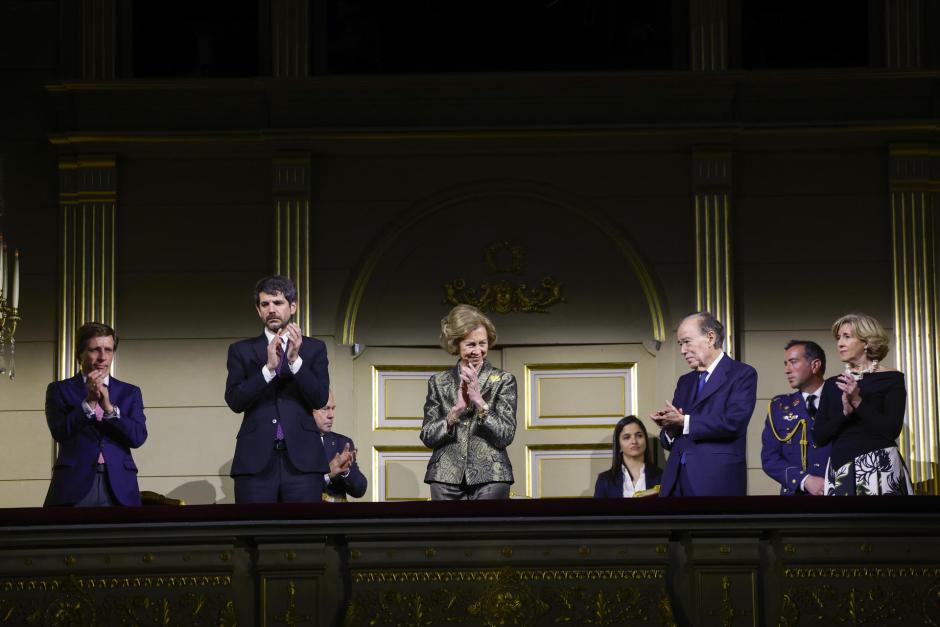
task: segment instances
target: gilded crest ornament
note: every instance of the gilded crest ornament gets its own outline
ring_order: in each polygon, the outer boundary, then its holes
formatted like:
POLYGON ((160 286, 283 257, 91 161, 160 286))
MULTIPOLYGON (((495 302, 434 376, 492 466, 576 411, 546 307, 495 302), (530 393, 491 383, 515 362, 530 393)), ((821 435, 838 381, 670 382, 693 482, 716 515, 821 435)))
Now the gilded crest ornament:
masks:
MULTIPOLYGON (((481 282, 478 287, 468 287, 466 280, 462 277, 444 284, 444 303, 452 305, 465 304, 473 305, 485 313, 495 312, 500 314, 519 313, 547 313, 547 308, 565 301, 562 291, 563 285, 553 278, 545 275, 537 286, 531 287, 524 281, 516 281, 511 278, 497 278, 481 282)), ((523 276, 525 268, 525 249, 521 243, 504 240, 488 244, 484 252, 484 261, 491 274, 523 276)))

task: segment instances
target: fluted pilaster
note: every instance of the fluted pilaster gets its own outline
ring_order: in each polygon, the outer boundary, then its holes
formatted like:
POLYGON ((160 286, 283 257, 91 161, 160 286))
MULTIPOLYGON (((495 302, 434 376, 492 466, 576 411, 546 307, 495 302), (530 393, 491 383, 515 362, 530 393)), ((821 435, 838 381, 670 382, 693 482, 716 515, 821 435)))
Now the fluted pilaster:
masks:
POLYGON ((733 296, 732 250, 731 229, 731 178, 732 170, 730 149, 720 146, 698 147, 693 150, 693 194, 695 229, 696 271, 696 307, 711 312, 725 325, 727 337, 724 346, 729 355, 735 356, 736 342, 736 325, 733 296))
POLYGON ((63 157, 59 159, 61 221, 59 324, 56 369, 58 378, 67 378, 75 373, 74 339, 76 331, 84 322, 95 321, 115 326, 115 225, 117 201, 117 182, 116 159, 114 155, 82 155, 77 157, 63 157))
POLYGON ((938 365, 938 320, 937 277, 935 251, 935 217, 940 189, 940 148, 926 144, 892 145, 890 156, 891 213, 896 343, 898 368, 905 373, 907 384, 907 427, 901 437, 901 447, 919 491, 938 495, 937 463, 938 459, 938 404, 940 373, 938 365))
POLYGON ((275 231, 275 272, 292 278, 298 290, 298 307, 296 319, 304 331, 311 329, 310 284, 310 186, 311 160, 307 154, 287 154, 277 155, 273 162, 273 188, 275 231))

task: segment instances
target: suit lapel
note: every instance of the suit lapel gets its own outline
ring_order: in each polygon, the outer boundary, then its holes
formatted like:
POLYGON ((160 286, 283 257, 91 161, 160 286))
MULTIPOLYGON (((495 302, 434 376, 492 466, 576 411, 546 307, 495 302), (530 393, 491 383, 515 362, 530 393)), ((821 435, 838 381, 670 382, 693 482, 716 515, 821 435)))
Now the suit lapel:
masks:
POLYGON ((724 355, 722 359, 708 378, 701 392, 696 399, 694 406, 701 404, 721 386, 727 377, 727 373, 730 366, 730 357, 724 355))
POLYGON ((81 372, 69 379, 67 383, 67 388, 70 396, 70 400, 79 406, 86 396, 85 387, 81 372))
POLYGON ((696 403, 694 397, 698 379, 698 371, 692 371, 680 377, 680 387, 678 392, 676 405, 689 409, 696 403), (686 399, 684 402, 680 399, 686 399))
POLYGON ((111 376, 107 387, 109 396, 113 404, 117 404, 118 406, 124 390, 124 384, 120 381, 111 376))
POLYGON ((255 356, 263 366, 267 363, 267 346, 268 344, 266 335, 263 333, 253 341, 252 346, 255 356))
POLYGON ((484 361, 479 374, 479 379, 481 395, 485 400, 491 389, 499 379, 498 376, 495 381, 490 382, 490 375, 494 374, 492 365, 488 361, 484 361))

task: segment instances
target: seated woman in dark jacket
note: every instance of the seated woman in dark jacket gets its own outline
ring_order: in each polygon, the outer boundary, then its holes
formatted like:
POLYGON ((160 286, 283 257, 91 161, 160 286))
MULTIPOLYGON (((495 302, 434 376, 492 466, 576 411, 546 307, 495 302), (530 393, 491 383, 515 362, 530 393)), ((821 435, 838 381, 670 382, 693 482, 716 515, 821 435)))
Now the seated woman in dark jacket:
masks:
POLYGON ((653 495, 657 493, 663 472, 652 462, 652 450, 648 445, 648 435, 645 425, 635 416, 631 415, 623 418, 616 425, 613 436, 612 457, 611 468, 599 474, 596 481, 594 498, 616 498, 653 495))

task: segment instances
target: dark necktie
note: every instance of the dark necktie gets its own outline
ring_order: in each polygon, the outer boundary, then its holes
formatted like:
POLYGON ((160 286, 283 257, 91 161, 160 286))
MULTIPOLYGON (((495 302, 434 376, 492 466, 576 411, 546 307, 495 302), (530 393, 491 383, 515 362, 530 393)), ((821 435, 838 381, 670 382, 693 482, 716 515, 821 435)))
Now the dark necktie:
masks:
POLYGON ((815 402, 817 397, 813 394, 807 396, 806 403, 807 401, 807 412, 810 417, 814 419, 816 415, 817 411, 817 407, 815 402))
POLYGON ((275 371, 276 374, 280 376, 282 372, 285 359, 284 360, 285 353, 283 349, 283 344, 279 339, 276 349, 276 353, 278 358, 278 362, 275 371))
POLYGON ((705 385, 708 372, 706 371, 701 371, 699 373, 696 391, 693 397, 693 402, 697 400, 701 395, 703 389, 705 385))
MULTIPOLYGON (((285 368, 285 354, 280 340, 279 338, 276 350, 278 357, 278 363, 276 369, 276 374, 279 378, 283 377, 283 373, 285 370, 289 372, 289 367, 285 368)), ((278 421, 275 436, 277 440, 283 440, 285 436, 283 430, 280 419, 278 421)))
MULTIPOLYGON (((95 411, 96 420, 100 423, 103 419, 104 413, 102 408, 100 402, 96 404, 95 411)), ((97 460, 97 464, 105 464, 105 459, 103 455, 103 451, 99 450, 99 454, 97 460)))

